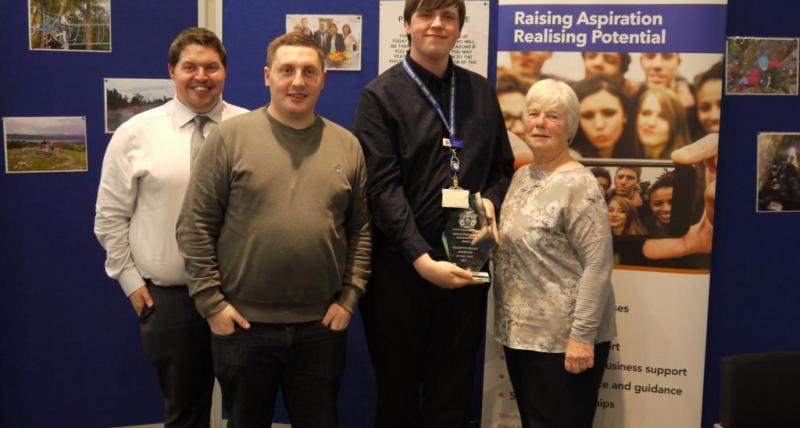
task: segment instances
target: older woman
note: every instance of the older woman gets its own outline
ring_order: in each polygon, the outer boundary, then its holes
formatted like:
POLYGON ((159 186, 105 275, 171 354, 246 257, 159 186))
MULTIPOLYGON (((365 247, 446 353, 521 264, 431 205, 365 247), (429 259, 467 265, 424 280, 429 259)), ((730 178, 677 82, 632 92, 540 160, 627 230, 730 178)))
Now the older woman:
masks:
POLYGON ((569 145, 577 130, 579 107, 577 96, 567 84, 547 79, 534 84, 527 93, 524 117, 527 144, 534 153, 534 163, 517 169, 503 204, 500 228, 501 244, 496 253, 495 299, 496 303, 495 337, 504 347, 509 372, 524 427, 591 427, 600 383, 608 356, 610 341, 615 335, 614 312, 615 308, 610 276, 612 268, 612 240, 606 203, 591 172, 570 156, 569 145))

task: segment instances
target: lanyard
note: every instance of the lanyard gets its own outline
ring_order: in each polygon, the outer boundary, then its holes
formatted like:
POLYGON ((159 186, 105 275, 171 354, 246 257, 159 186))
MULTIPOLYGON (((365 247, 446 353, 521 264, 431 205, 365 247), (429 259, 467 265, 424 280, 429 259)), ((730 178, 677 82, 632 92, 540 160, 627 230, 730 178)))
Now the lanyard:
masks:
POLYGON ((449 122, 445 117, 440 104, 432 94, 425 84, 415 73, 408 62, 407 58, 403 59, 403 67, 406 72, 415 83, 431 104, 439 116, 446 128, 450 137, 449 142, 449 148, 451 152, 451 156, 449 164, 450 173, 454 188, 459 188, 458 181, 458 172, 460 168, 460 162, 457 151, 463 147, 463 141, 456 139, 455 106, 456 84, 455 72, 452 75, 450 81, 450 101, 449 122))
POLYGON ((455 139, 456 134, 455 117, 455 97, 456 91, 455 72, 451 77, 450 99, 449 102, 450 106, 449 119, 449 123, 445 116, 439 103, 421 79, 418 77, 409 64, 407 59, 403 59, 403 66, 406 72, 412 79, 430 102, 444 124, 449 134, 451 141, 455 139))

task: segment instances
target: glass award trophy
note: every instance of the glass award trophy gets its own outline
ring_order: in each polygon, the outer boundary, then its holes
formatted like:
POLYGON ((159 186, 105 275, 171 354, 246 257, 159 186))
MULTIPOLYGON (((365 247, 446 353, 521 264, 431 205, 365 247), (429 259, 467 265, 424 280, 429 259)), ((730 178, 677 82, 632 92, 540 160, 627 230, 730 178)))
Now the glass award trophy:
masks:
POLYGON ((488 273, 479 271, 486 263, 496 244, 480 193, 474 193, 469 196, 469 209, 453 209, 448 218, 442 238, 445 250, 449 260, 458 266, 473 272, 473 277, 484 282, 490 282, 488 273))

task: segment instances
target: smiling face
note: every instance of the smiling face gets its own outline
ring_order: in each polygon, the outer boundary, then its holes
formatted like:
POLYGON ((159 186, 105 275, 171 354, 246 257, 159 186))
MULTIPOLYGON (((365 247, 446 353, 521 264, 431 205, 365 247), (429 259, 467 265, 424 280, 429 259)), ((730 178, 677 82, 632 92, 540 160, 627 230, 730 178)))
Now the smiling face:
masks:
POLYGON ((411 16, 410 21, 404 23, 404 30, 411 40, 410 53, 412 59, 423 65, 445 61, 460 36, 459 19, 458 10, 456 6, 445 7, 433 10, 422 9, 424 2, 420 2, 418 8, 411 16))
POLYGON ((650 195, 649 205, 653 214, 659 223, 663 225, 669 225, 671 218, 671 211, 673 192, 673 187, 661 187, 651 192, 650 195))
POLYGON ((627 214, 621 206, 616 200, 612 198, 608 205, 609 215, 609 222, 612 229, 615 235, 621 234, 622 228, 623 230, 625 226, 627 221, 627 214))
POLYGON ((278 47, 270 66, 264 68, 265 82, 270 90, 271 100, 268 110, 272 116, 283 123, 297 128, 306 125, 310 125, 309 121, 313 121, 316 103, 324 86, 325 77, 318 53, 315 49, 305 46, 297 46, 287 45, 278 47))
POLYGON ((654 94, 650 93, 645 96, 641 103, 640 109, 637 118, 637 133, 641 144, 647 148, 657 148, 665 146, 669 140, 670 134, 670 123, 665 117, 660 103, 658 99, 654 94))
POLYGON ((570 134, 565 118, 565 114, 556 110, 542 109, 536 106, 532 106, 527 110, 524 122, 525 126, 525 142, 534 153, 535 158, 547 154, 543 157, 550 158, 555 157, 563 151, 568 150, 568 146, 570 134))
POLYGON ((183 104, 196 113, 205 113, 211 110, 219 101, 225 84, 226 72, 219 55, 213 48, 191 43, 183 49, 175 66, 168 65, 169 74, 175 85, 177 99, 183 104))
POLYGON ((681 61, 678 53, 642 53, 640 62, 645 75, 647 85, 651 86, 671 88, 678 74, 678 68, 681 61))
POLYGON ((722 86, 722 79, 710 79, 705 82, 698 88, 696 97, 697 99, 697 112, 698 120, 703 127, 706 133, 718 133, 719 129, 721 108, 722 86))
POLYGON ((585 75, 587 78, 593 76, 604 76, 612 78, 619 78, 622 76, 621 67, 621 54, 617 52, 587 52, 583 55, 585 70, 585 75))
POLYGON ((580 125, 581 129, 591 144, 602 153, 606 152, 604 157, 609 157, 614 146, 618 141, 623 132, 626 120, 621 101, 605 89, 584 98, 580 104, 580 125))

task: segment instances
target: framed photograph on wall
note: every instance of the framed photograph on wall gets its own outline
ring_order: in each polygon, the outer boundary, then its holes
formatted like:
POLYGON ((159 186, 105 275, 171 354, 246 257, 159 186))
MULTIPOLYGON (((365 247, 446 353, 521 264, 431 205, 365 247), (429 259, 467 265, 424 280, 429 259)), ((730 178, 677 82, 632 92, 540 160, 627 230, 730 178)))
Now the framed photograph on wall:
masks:
POLYGON ((111 52, 111 0, 95 0, 91 1, 73 0, 28 0, 29 20, 29 50, 36 50, 104 52, 111 52))
POLYGON ((798 39, 792 38, 729 37, 726 41, 726 79, 725 90, 727 95, 798 95, 798 39))

